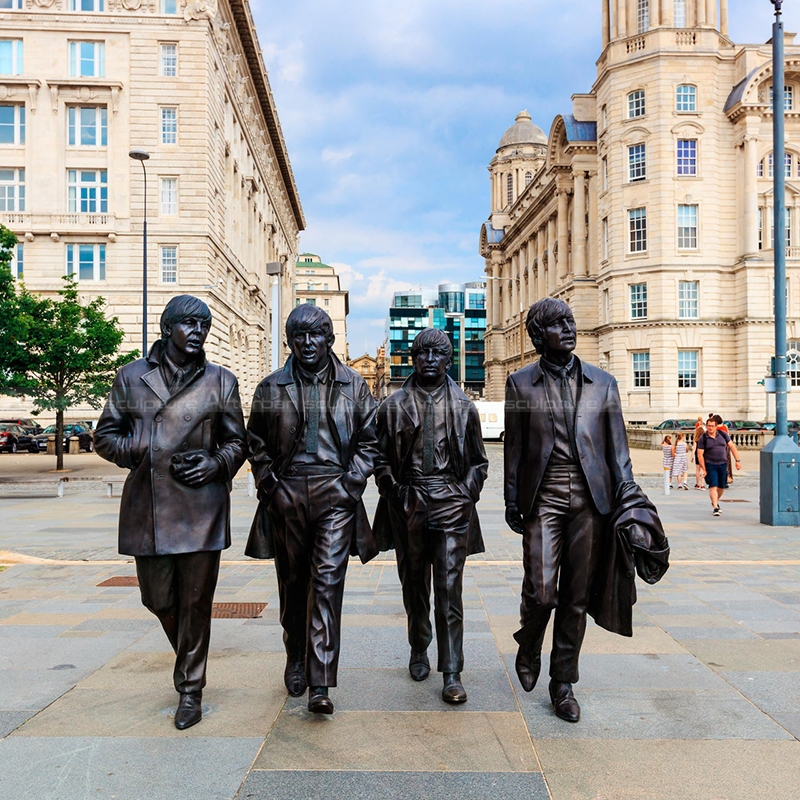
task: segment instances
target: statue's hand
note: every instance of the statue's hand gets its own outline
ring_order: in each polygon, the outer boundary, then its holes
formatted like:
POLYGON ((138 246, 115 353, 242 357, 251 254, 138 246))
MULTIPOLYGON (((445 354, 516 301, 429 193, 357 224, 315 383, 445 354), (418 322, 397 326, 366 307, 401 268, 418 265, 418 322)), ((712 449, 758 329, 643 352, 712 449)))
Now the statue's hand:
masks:
POLYGON ((506 507, 505 516, 506 522, 511 530, 519 534, 523 534, 524 532, 523 519, 521 514, 516 506, 510 505, 506 507))
POLYGON ((192 488, 198 488, 211 482, 217 477, 221 469, 221 463, 204 450, 198 450, 182 453, 180 460, 171 463, 171 471, 176 480, 192 488))

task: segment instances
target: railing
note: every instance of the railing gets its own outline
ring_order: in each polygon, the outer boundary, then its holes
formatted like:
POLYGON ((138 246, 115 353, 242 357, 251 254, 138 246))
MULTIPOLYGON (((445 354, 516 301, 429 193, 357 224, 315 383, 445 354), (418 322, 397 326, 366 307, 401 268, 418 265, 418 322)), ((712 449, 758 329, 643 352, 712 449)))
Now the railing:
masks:
POLYGON ((94 227, 108 227, 115 219, 114 215, 106 213, 70 213, 70 214, 52 215, 52 224, 57 227, 72 226, 81 227, 85 226, 94 227))
POLYGON ((116 216, 111 213, 79 213, 57 214, 40 214, 7 212, 0 215, 0 223, 12 229, 42 233, 43 232, 59 231, 68 228, 84 228, 107 229, 113 230, 116 224, 116 216))
POLYGON ((676 31, 676 45, 681 46, 692 45, 696 44, 697 38, 696 32, 688 31, 676 31))
MULTIPOLYGON (((687 447, 691 448, 694 443, 694 431, 688 430, 669 430, 663 429, 657 430, 635 426, 627 426, 627 433, 628 443, 631 448, 656 450, 660 449, 662 441, 665 435, 670 435, 675 440, 676 433, 682 433, 686 436, 687 447)), ((730 435, 733 442, 739 450, 761 450, 773 436, 772 431, 733 431, 730 435)))
POLYGON ((644 50, 646 47, 646 39, 644 36, 630 39, 626 42, 626 48, 628 53, 630 53, 644 50))

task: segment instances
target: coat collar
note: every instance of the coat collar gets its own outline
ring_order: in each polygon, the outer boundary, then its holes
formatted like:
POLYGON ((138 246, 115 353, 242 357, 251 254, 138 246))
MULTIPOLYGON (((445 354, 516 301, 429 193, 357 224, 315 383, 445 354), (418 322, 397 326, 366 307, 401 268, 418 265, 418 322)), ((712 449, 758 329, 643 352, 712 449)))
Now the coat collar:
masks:
POLYGON ((172 396, 162 374, 161 362, 165 346, 164 341, 160 338, 152 346, 146 358, 148 365, 153 365, 152 369, 141 376, 142 381, 158 396, 162 403, 167 403, 173 398, 178 396, 200 376, 204 373, 207 364, 205 351, 202 351, 200 362, 192 377, 172 396))
MULTIPOLYGON (((578 369, 579 383, 593 384, 593 380, 590 374, 591 370, 591 365, 584 365, 582 361, 576 356, 574 358, 578 369), (589 371, 587 373, 587 367, 589 371)), ((531 365, 531 383, 535 384, 542 380, 544 372, 539 360, 538 360, 531 365)))
MULTIPOLYGON (((281 370, 277 380, 278 385, 284 386, 296 383, 296 358, 292 353, 288 358, 284 366, 281 370)), ((344 384, 351 383, 351 378, 344 366, 335 354, 330 352, 333 382, 344 384)))

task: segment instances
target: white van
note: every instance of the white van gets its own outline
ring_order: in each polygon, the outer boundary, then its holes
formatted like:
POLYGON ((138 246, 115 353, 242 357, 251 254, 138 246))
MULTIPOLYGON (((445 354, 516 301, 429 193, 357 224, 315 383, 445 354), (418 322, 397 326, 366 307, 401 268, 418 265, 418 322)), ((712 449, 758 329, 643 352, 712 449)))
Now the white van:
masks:
POLYGON ((483 440, 490 439, 504 440, 504 402, 475 401, 475 405, 479 413, 483 440))

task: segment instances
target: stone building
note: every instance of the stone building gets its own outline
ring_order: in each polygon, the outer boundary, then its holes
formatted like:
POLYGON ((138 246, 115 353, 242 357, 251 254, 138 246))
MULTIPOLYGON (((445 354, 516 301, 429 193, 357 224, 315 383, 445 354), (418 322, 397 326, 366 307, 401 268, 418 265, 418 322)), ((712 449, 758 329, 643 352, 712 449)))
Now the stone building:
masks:
MULTIPOLYGON (((578 354, 612 372, 618 378, 626 419, 651 425, 667 417, 691 417, 711 409, 729 418, 763 419, 765 412, 764 377, 774 346, 772 225, 772 172, 771 45, 737 45, 728 38, 728 0, 601 0, 602 51, 597 62, 597 78, 589 93, 573 95, 571 112, 555 118, 546 136, 523 111, 504 135, 490 166, 492 211, 479 236, 488 278, 487 397, 502 400, 505 376, 520 367, 522 344, 526 363, 536 357, 520 326, 520 311, 544 295, 564 298, 574 310, 578 325, 578 354)), ((787 221, 789 225, 787 287, 792 386, 800 385, 800 62, 793 34, 786 34, 787 221)), ((789 394, 790 419, 800 415, 800 396, 789 394)))
MULTIPOLYGON (((82 297, 102 295, 126 331, 124 350, 142 347, 142 245, 145 174, 141 164, 128 157, 130 149, 146 150, 148 297, 148 344, 158 337, 158 317, 168 298, 179 293, 197 294, 209 304, 215 319, 206 346, 209 358, 232 369, 239 376, 245 405, 268 368, 272 311, 267 263, 282 274, 284 308, 274 310, 284 319, 290 308, 298 232, 304 228, 304 218, 248 3, 243 0, 135 0, 8 0, 0 14, 0 221, 16 233, 20 242, 14 267, 29 289, 46 294, 57 292, 66 273, 77 277, 82 297)), ((18 403, 0 398, 0 405, 8 412, 18 403)))
POLYGON ((333 266, 322 263, 319 255, 308 253, 304 253, 299 255, 296 267, 295 297, 294 304, 308 303, 322 307, 331 317, 336 338, 333 349, 339 359, 346 363, 348 359, 347 326, 347 316, 349 312, 349 292, 341 288, 340 279, 333 266))
POLYGON ((377 362, 376 358, 371 356, 367 353, 347 362, 349 366, 360 374, 367 384, 373 396, 377 397, 376 383, 377 375, 377 362))

